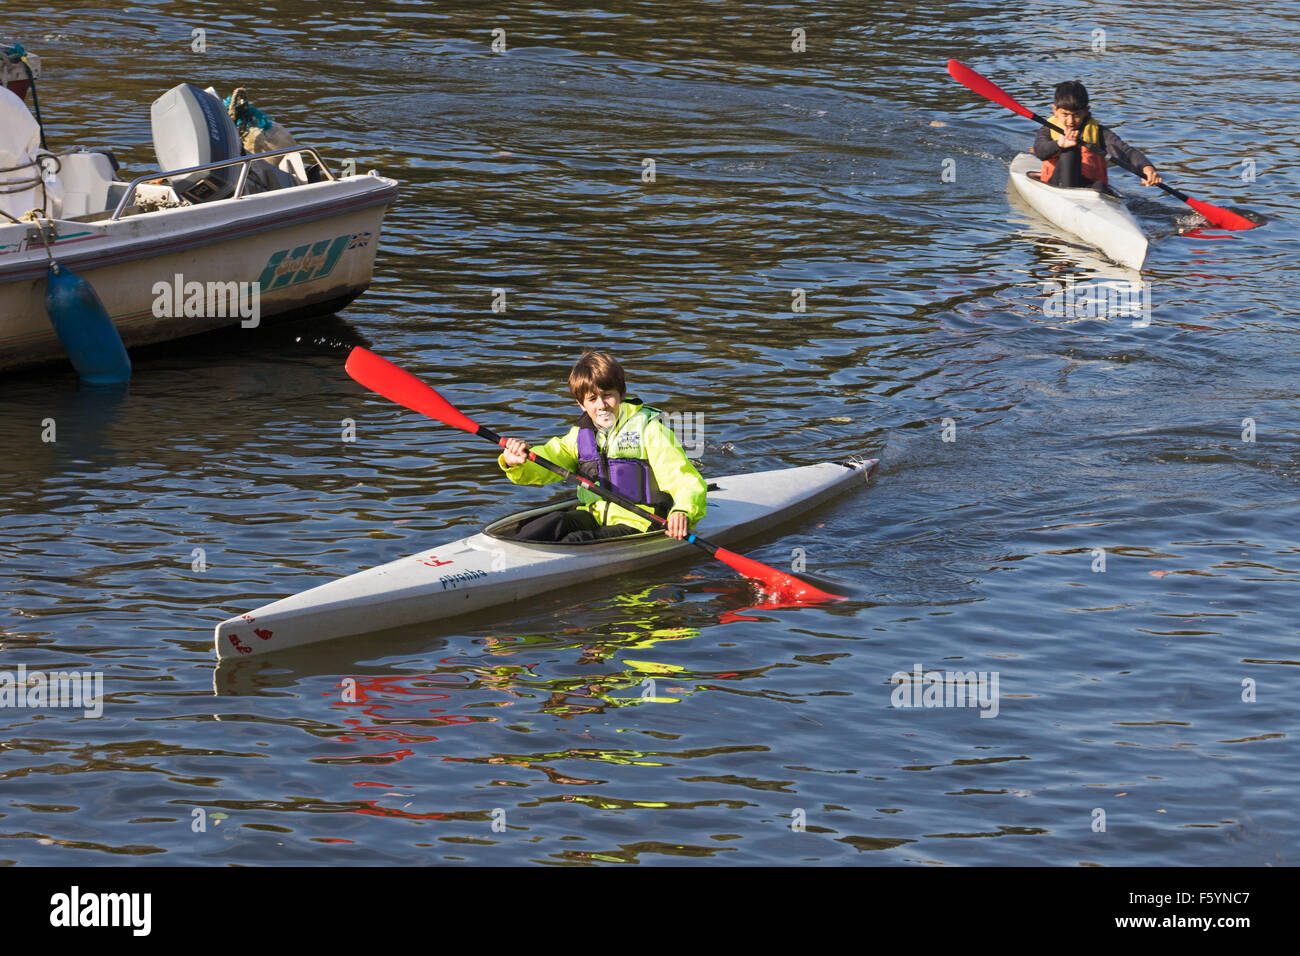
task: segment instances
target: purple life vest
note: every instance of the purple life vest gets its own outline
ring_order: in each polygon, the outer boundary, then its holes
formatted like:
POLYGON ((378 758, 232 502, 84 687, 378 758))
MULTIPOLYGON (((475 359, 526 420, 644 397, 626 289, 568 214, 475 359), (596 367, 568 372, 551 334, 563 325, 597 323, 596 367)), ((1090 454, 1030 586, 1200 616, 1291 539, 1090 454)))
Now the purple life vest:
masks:
MULTIPOLYGON (((643 458, 618 457, 618 448, 612 457, 598 447, 596 430, 589 416, 585 414, 577 421, 578 473, 603 488, 613 490, 639 504, 648 505, 663 517, 674 503, 672 497, 660 490, 648 461, 643 458)), ((647 424, 657 416, 657 412, 648 411, 644 405, 633 417, 643 414, 647 424)))

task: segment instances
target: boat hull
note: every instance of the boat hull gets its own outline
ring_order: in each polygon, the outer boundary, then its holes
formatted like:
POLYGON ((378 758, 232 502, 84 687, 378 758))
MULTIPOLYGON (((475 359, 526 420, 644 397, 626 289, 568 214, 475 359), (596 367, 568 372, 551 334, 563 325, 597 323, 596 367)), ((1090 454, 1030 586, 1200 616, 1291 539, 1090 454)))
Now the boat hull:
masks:
MULTIPOLYGON (((278 316, 333 309, 361 294, 370 283, 383 216, 398 191, 395 181, 376 176, 357 176, 233 199, 97 221, 56 220, 55 258, 92 284, 128 348, 157 343, 231 326, 249 328, 278 316), (196 284, 205 290, 240 290, 242 298, 205 296, 201 307, 186 291, 196 284), (257 284, 256 314, 251 312, 253 282, 257 284)), ((48 257, 35 229, 24 224, 0 227, 0 371, 67 359, 44 308, 48 257)))
POLYGON ((1047 185, 1028 175, 1041 169, 1041 161, 1029 153, 1020 153, 1010 164, 1010 182, 1017 193, 1040 215, 1059 228, 1098 248, 1114 261, 1131 269, 1140 270, 1145 262, 1149 243, 1138 222, 1120 200, 1092 189, 1064 189, 1047 185))
MULTIPOLYGON (((630 536, 581 545, 524 543, 480 533, 316 587, 222 622, 215 629, 215 649, 219 659, 246 657, 351 635, 422 623, 514 602, 583 581, 627 572, 698 553, 694 546, 659 533, 630 536)), ((723 546, 804 512, 870 478, 877 459, 811 466, 720 478, 709 494, 708 513, 695 530, 700 536, 723 546)))

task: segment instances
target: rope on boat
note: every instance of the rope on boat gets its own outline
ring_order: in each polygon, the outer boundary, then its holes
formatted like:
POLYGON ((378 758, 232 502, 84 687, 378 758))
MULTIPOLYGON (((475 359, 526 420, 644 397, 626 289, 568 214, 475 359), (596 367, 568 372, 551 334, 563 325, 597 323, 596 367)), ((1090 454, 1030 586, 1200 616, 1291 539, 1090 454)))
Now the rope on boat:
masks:
MULTIPOLYGON (((240 135, 243 147, 249 153, 259 153, 298 147, 298 143, 289 131, 265 112, 252 105, 245 87, 235 89, 227 99, 223 101, 240 135)), ((278 165, 279 169, 291 175, 300 182, 315 182, 321 177, 315 163, 307 168, 301 153, 293 153, 283 158, 278 165)), ((272 182, 263 182, 264 188, 279 188, 272 182)))
POLYGON ((32 209, 19 219, 6 212, 0 209, 0 214, 13 222, 33 221, 33 217, 38 213, 43 215, 49 204, 46 175, 56 176, 61 170, 61 161, 56 154, 45 152, 27 162, 12 167, 0 168, 0 195, 20 193, 40 186, 42 207, 32 209), (4 178, 4 174, 14 173, 31 168, 42 170, 29 178, 4 178), (46 167, 46 160, 52 161, 54 166, 46 167))
POLYGON ((249 102, 245 88, 241 87, 234 90, 224 103, 241 136, 247 136, 252 128, 263 130, 269 129, 275 123, 270 116, 249 102))
POLYGON ((52 222, 42 209, 33 209, 23 217, 23 220, 33 222, 36 226, 40 237, 44 245, 50 264, 50 269, 57 274, 60 268, 53 256, 50 240, 45 231, 45 224, 41 222, 42 215, 49 224, 49 230, 57 240, 57 232, 52 222))
POLYGON ((13 63, 21 63, 27 75, 33 99, 34 115, 40 131, 40 140, 42 149, 48 149, 43 122, 41 116, 35 78, 22 43, 16 43, 11 47, 3 52, 4 57, 13 63))

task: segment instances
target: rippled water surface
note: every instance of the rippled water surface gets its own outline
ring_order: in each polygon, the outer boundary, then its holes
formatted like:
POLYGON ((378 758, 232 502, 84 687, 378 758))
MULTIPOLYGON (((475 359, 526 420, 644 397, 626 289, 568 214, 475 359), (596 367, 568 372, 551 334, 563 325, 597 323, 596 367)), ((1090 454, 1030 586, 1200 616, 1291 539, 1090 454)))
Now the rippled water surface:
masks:
POLYGON ((1298 549, 1296 170, 1286 127, 1295 128, 1300 17, 1297 3, 761 4, 616 3, 460 9, 425 3, 143 2, 60 13, 32 0, 8 0, 0 32, 44 57, 40 96, 52 145, 111 145, 132 176, 152 169, 148 103, 177 82, 247 87, 253 100, 336 166, 349 159, 399 180, 369 292, 339 315, 141 353, 128 395, 114 400, 79 391, 70 369, 7 377, 0 393, 0 652, 6 669, 101 671, 104 711, 0 709, 0 862, 230 864, 479 863, 1284 864, 1297 862, 1298 549), (883 459, 873 483, 741 549, 780 568, 801 548, 810 574, 852 596, 836 607, 748 611, 756 595, 724 566, 702 559, 584 584, 494 613, 216 666, 212 626, 277 597, 452 539, 553 493, 508 485, 485 445, 368 394, 342 372, 347 348, 362 342, 418 373, 495 430, 543 439, 575 416, 562 379, 584 346, 614 351, 643 400, 705 418, 704 472, 717 476, 868 455, 883 459), (1145 269, 1152 321, 1053 313, 1048 294, 1066 282, 1126 282, 1133 276, 1078 247, 1007 195, 1007 162, 1032 141, 1033 125, 954 84, 943 69, 957 57, 1043 112, 1059 79, 1082 78, 1100 117, 1150 154, 1170 182, 1264 224, 1248 233, 1203 232, 1192 210, 1115 174, 1154 244, 1145 269), (916 668, 997 674, 997 717, 974 708, 892 707, 891 674, 916 668), (191 51, 192 29, 206 29, 207 52, 191 51))

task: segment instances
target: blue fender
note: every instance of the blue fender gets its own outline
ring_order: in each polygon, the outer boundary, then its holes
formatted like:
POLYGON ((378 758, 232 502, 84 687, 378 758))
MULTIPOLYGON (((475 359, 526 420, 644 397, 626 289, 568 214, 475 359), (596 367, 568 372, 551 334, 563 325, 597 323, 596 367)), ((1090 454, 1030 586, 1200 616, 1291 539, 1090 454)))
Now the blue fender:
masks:
POLYGON ((84 382, 94 385, 119 385, 130 381, 131 363, 119 334, 105 308, 91 284, 57 262, 49 268, 45 303, 48 315, 69 358, 84 382))

